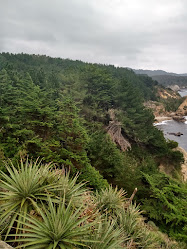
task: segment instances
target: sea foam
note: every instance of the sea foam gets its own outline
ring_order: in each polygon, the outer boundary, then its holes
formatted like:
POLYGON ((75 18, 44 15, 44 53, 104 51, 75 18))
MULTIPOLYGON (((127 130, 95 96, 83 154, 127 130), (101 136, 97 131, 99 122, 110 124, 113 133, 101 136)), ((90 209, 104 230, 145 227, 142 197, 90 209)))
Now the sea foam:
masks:
MULTIPOLYGON (((162 121, 158 123, 154 123, 154 126, 165 125, 170 121, 173 121, 171 120, 165 120, 163 121, 162 121)), ((187 122, 187 121, 186 120, 186 122, 187 122)))

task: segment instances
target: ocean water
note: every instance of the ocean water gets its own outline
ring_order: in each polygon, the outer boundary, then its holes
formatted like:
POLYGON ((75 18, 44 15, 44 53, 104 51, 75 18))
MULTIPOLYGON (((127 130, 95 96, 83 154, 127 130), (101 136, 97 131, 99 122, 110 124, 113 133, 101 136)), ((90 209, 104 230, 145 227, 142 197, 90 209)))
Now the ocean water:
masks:
POLYGON ((183 123, 172 120, 163 121, 159 123, 155 124, 155 125, 158 129, 162 130, 166 139, 174 140, 174 141, 178 142, 179 146, 186 150, 187 152, 187 116, 185 116, 186 121, 183 123), (184 135, 178 136, 180 137, 173 135, 168 134, 170 133, 177 133, 179 132, 183 134, 184 135))
MULTIPOLYGON (((175 121, 173 120, 169 120, 163 121, 159 123, 156 123, 155 126, 160 130, 162 130, 166 139, 174 140, 174 141, 178 142, 179 146, 186 150, 187 152, 187 116, 185 117, 186 121, 184 123, 175 121), (180 137, 173 135, 168 134, 170 133, 177 133, 179 132, 183 134, 184 135, 178 136, 180 137)), ((187 96, 187 89, 182 89, 177 92, 182 96, 182 97, 187 96)))
POLYGON ((178 92, 181 96, 182 97, 187 96, 187 89, 180 89, 178 92))

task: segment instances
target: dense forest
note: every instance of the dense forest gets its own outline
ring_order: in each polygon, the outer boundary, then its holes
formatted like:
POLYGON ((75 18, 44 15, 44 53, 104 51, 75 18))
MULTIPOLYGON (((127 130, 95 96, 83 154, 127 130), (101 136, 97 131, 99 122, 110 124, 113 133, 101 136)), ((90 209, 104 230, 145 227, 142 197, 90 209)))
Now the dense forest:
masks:
MULTIPOLYGON (((52 169, 69 171, 69 177, 79 173, 79 177, 75 179, 79 187, 85 181, 85 186, 92 189, 94 194, 98 199, 108 194, 115 192, 110 186, 122 188, 127 192, 126 197, 130 197, 136 187, 138 190, 134 199, 141 209, 146 222, 151 221, 163 232, 173 239, 183 243, 187 242, 187 185, 181 181, 180 166, 183 160, 183 155, 178 151, 172 150, 178 145, 174 142, 165 140, 162 132, 153 126, 154 118, 152 111, 144 107, 144 101, 158 100, 157 89, 158 83, 146 75, 136 75, 132 70, 108 65, 93 64, 70 60, 37 55, 0 53, 0 158, 1 182, 0 201, 6 200, 4 194, 8 189, 6 181, 11 185, 16 170, 26 171, 23 164, 28 164, 28 159, 35 161, 39 157, 44 165, 53 162, 52 169), (159 166, 162 163, 174 169, 172 177, 158 171, 159 166), (14 166, 6 166, 9 158, 14 166), (17 166, 22 159, 22 167, 17 166), (102 192, 107 190, 111 193, 102 192)), ((4 227, 5 220, 11 215, 7 212, 7 207, 4 203, 0 209, 0 227, 4 227)), ((60 216, 60 211, 49 197, 50 210, 60 216)), ((104 226, 116 227, 112 220, 111 221, 96 229, 105 230, 104 226)), ((116 244, 109 247, 96 247, 90 244, 91 248, 132 248, 130 247, 120 247, 116 244)), ((2 231, 2 236, 10 232, 9 228, 5 227, 2 231)), ((48 247, 51 248, 84 248, 77 242, 80 247, 48 247)), ((50 215, 44 207, 41 216, 50 215)), ((153 248, 177 248, 176 243, 174 247, 158 246, 153 248)), ((147 243, 146 245, 134 248, 151 248, 147 243)), ((42 183, 49 184, 50 179, 44 179, 42 183)), ((36 174, 40 174, 39 169, 34 168, 36 174)), ((31 218, 27 218, 27 228, 31 218)), ((11 225, 17 220, 16 216, 11 225)), ((64 201, 61 208, 65 208, 64 201)), ((69 209, 69 216, 73 215, 69 209)), ((8 208, 10 212, 11 201, 8 208)), ((79 208, 76 215, 80 212, 79 208)))

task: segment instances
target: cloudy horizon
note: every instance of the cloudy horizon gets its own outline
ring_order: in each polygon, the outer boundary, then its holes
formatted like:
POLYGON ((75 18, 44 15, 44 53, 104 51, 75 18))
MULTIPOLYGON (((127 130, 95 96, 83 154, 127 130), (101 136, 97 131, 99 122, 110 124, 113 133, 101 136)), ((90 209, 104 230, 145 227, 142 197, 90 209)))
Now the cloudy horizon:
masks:
POLYGON ((129 1, 125 0, 92 0, 88 1, 84 0, 34 0, 30 1, 18 0, 1 0, 0 5, 0 20, 1 24, 0 29, 0 52, 39 54, 45 54, 49 56, 74 59, 95 63, 112 64, 116 66, 127 67, 138 69, 161 70, 178 73, 187 73, 187 51, 186 47, 187 39, 187 1, 183 0, 156 0, 133 0, 129 1))

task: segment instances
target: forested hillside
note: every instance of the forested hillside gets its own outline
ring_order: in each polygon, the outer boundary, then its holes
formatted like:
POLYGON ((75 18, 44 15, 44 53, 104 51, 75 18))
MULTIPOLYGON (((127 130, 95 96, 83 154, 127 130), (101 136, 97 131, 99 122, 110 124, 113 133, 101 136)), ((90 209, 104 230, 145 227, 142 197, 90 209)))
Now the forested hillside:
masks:
POLYGON ((133 69, 134 72, 139 75, 147 75, 151 77, 152 79, 156 81, 160 84, 167 87, 173 85, 178 85, 180 87, 187 87, 187 75, 185 74, 180 74, 170 73, 160 70, 149 70, 133 69))
POLYGON ((151 77, 154 76, 168 75, 169 76, 177 76, 177 74, 175 73, 171 73, 161 70, 148 70, 144 69, 146 70, 142 69, 133 69, 133 71, 137 74, 145 75, 145 74, 151 77))
POLYGON ((3 172, 8 173, 3 162, 9 158, 15 163, 22 158, 23 162, 28 156, 34 160, 40 157, 44 163, 54 162, 56 168, 60 169, 64 167, 70 170, 71 175, 80 172, 79 181, 83 180, 88 182, 87 186, 98 192, 110 184, 117 185, 125 190, 130 197, 135 187, 139 188, 135 198, 136 202, 141 204, 141 208, 145 210, 144 216, 153 221, 161 230, 176 240, 187 241, 187 211, 186 207, 187 201, 187 190, 185 184, 180 181, 180 165, 183 160, 182 154, 178 151, 172 151, 178 144, 165 140, 162 132, 153 126, 154 118, 151 110, 145 108, 143 102, 150 100, 158 100, 157 93, 157 82, 145 75, 137 75, 131 70, 124 68, 117 68, 111 65, 104 65, 84 63, 80 61, 73 61, 68 59, 52 58, 45 56, 22 54, 15 55, 3 52, 0 56, 0 167, 3 172), (160 172, 158 168, 162 162, 169 167, 175 168, 172 178, 160 172))
POLYGON ((157 81, 164 86, 178 85, 180 87, 187 87, 187 76, 178 76, 162 75, 158 76, 160 75, 156 76, 152 76, 153 80, 156 80, 157 81))

